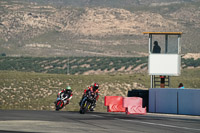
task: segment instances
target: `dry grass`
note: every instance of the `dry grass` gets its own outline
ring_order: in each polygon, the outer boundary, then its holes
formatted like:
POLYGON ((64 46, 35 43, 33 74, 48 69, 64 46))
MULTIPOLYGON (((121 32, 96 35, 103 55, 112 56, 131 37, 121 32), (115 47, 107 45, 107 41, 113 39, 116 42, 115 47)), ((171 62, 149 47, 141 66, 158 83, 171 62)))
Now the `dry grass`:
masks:
MULTIPOLYGON (((18 109, 41 110, 54 110, 54 105, 53 103, 59 90, 66 87, 67 83, 71 86, 73 90, 73 97, 69 105, 62 110, 77 111, 80 109, 78 104, 81 98, 83 91, 90 85, 95 82, 100 83, 100 96, 96 109, 99 111, 106 111, 106 107, 104 105, 104 96, 127 96, 128 91, 134 89, 142 89, 147 90, 150 86, 150 77, 147 73, 127 74, 102 75, 74 75, 52 74, 45 74, 25 72, 9 71, 0 71, 0 109, 18 109)), ((179 83, 183 81, 185 88, 200 88, 200 68, 194 69, 183 69, 181 77, 171 77, 171 87, 176 88, 179 83)))
MULTIPOLYGON (((140 89, 147 89, 147 84, 137 83, 137 81, 142 81, 138 76, 128 75, 69 75, 47 74, 31 73, 11 71, 0 71, 1 76, 0 81, 0 93, 1 91, 0 100, 0 109, 19 109, 42 110, 54 110, 54 105, 53 103, 59 90, 66 87, 67 84, 69 83, 73 89, 73 97, 69 105, 64 110, 76 111, 80 109, 78 103, 80 100, 84 89, 85 89, 94 82, 98 82, 100 85, 100 97, 97 106, 98 111, 106 111, 106 108, 104 106, 104 96, 112 95, 127 96, 127 91, 135 88, 140 89)), ((148 80, 147 76, 144 78, 148 80)))

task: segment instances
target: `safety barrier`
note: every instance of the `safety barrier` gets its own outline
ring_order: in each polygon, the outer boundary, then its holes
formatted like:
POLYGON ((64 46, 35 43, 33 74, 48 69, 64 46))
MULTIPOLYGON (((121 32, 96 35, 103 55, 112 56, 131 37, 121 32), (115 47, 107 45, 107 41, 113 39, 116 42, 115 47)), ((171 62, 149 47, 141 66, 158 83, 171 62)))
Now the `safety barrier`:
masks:
POLYGON ((105 96, 104 99, 104 105, 107 106, 107 111, 110 112, 125 112, 125 108, 123 106, 123 97, 119 96, 105 96))
POLYGON ((184 88, 186 89, 174 88, 150 88, 149 91, 149 112, 154 113, 164 113, 173 114, 192 115, 196 115, 200 116, 200 102, 199 104, 200 98, 200 89, 190 89, 184 88))
POLYGON ((146 111, 148 112, 149 100, 149 90, 134 89, 130 90, 129 89, 127 96, 128 97, 138 97, 142 98, 142 103, 143 101, 142 107, 146 107, 146 111))
POLYGON ((146 114, 146 108, 142 108, 142 98, 138 97, 129 97, 113 96, 105 96, 104 101, 104 105, 107 106, 107 112, 126 112, 126 114, 146 114))
POLYGON ((146 114, 146 107, 144 108, 142 107, 143 99, 139 97, 125 97, 123 101, 124 102, 123 105, 126 109, 126 114, 146 114))

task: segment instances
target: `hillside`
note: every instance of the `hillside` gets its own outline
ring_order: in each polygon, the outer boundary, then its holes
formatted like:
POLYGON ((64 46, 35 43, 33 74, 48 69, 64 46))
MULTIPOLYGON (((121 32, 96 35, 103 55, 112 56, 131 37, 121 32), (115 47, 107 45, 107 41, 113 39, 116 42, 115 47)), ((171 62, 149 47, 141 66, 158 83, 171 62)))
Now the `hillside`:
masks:
POLYGON ((46 4, 46 3, 50 4, 63 5, 67 5, 83 7, 88 6, 107 6, 116 8, 117 7, 121 7, 136 6, 143 5, 147 6, 148 5, 152 6, 159 5, 170 5, 176 3, 185 3, 199 1, 197 0, 147 0, 149 1, 143 0, 122 0, 124 1, 118 0, 101 0, 103 1, 95 0, 55 0, 28 0, 32 2, 37 2, 42 4, 46 4))
POLYGON ((98 82, 101 88, 100 92, 100 96, 97 109, 100 111, 106 111, 106 108, 103 106, 104 102, 103 100, 105 95, 113 95, 126 96, 129 90, 134 88, 141 89, 147 89, 145 86, 149 83, 141 84, 141 80, 142 81, 149 79, 146 76, 141 79, 140 76, 143 76, 143 74, 133 75, 95 75, 87 75, 83 75, 75 76, 77 75, 49 74, 43 74, 26 72, 6 71, 0 71, 0 75, 5 78, 0 78, 0 109, 14 109, 47 110, 54 110, 54 105, 53 103, 56 98, 57 93, 61 88, 65 88, 67 84, 70 84, 73 89, 73 97, 70 104, 67 109, 73 111, 78 111, 79 107, 78 104, 81 98, 83 91, 90 85, 94 82, 98 82), (9 106, 5 105, 9 104, 9 106))
MULTIPOLYGON (((147 90, 150 85, 150 76, 146 74, 140 73, 128 74, 92 75, 79 75, 53 74, 36 73, 28 72, 6 71, 0 71, 1 78, 0 79, 0 109, 9 109, 16 110, 20 109, 31 110, 55 110, 53 102, 55 101, 57 93, 62 89, 60 88, 65 88, 67 84, 70 84, 73 90, 73 97, 69 105, 63 110, 74 111, 79 111, 79 106, 78 104, 81 98, 84 89, 93 83, 97 81, 100 85, 100 97, 97 103, 96 110, 105 112, 106 108, 104 105, 104 96, 127 96, 129 90, 138 89, 147 90)), ((180 82, 184 83, 185 88, 199 88, 200 84, 199 80, 200 70, 199 68, 190 70, 184 69, 181 76, 171 78, 171 87, 177 87, 180 82)))
POLYGON ((142 32, 147 31, 163 31, 184 32, 182 39, 182 53, 199 53, 198 48, 200 47, 198 34, 200 33, 200 19, 198 14, 200 13, 200 2, 189 0, 184 1, 180 0, 173 1, 155 0, 146 1, 144 0, 127 0, 123 1, 105 0, 101 2, 97 0, 60 0, 56 1, 52 0, 14 0, 16 1, 9 0, 5 1, 0 1, 0 12, 1 16, 0 21, 0 53, 5 53, 9 56, 80 56, 115 56, 122 57, 145 56, 147 55, 147 50, 148 36, 143 35, 142 32))

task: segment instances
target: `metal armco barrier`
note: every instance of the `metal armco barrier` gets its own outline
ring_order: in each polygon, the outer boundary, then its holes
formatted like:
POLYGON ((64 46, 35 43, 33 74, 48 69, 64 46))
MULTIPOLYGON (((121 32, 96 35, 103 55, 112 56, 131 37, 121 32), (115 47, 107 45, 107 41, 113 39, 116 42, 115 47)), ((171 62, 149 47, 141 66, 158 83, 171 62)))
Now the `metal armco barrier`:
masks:
POLYGON ((105 96, 104 101, 104 105, 107 106, 107 111, 110 112, 126 112, 126 114, 146 114, 146 108, 142 108, 142 98, 138 97, 129 97, 113 96, 105 96))

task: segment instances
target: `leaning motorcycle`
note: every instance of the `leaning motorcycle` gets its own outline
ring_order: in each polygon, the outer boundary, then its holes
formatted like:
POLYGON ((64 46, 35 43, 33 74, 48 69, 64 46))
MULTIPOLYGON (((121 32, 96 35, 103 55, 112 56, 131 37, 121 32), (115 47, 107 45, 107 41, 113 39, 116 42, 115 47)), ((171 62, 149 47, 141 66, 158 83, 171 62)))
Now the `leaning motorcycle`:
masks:
POLYGON ((93 95, 89 95, 85 96, 81 102, 80 107, 80 114, 84 114, 90 110, 93 104, 95 99, 93 95))
POLYGON ((70 97, 68 95, 67 98, 64 98, 63 95, 65 94, 60 94, 62 95, 58 95, 58 96, 55 103, 55 110, 58 111, 64 107, 67 103, 67 99, 70 97))

